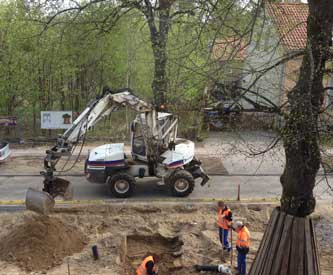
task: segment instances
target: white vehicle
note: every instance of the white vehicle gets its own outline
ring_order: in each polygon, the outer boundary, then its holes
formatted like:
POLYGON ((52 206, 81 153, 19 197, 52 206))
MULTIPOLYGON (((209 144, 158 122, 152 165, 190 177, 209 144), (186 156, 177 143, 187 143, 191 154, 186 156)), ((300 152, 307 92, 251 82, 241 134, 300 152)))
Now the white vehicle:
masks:
POLYGON ((9 143, 2 141, 0 141, 0 163, 3 162, 10 156, 11 152, 9 147, 9 143))
POLYGON ((64 134, 58 138, 56 145, 48 151, 44 163, 45 171, 41 172, 44 177, 44 188, 42 192, 33 189, 29 189, 26 196, 26 208, 45 214, 53 207, 55 196, 62 196, 68 199, 72 198, 72 189, 68 181, 55 177, 56 165, 61 156, 68 156, 72 154, 73 146, 81 140, 88 130, 104 117, 125 106, 131 107, 137 114, 136 118, 131 125, 131 156, 126 156, 124 149, 124 144, 120 143, 99 146, 90 151, 85 166, 86 178, 91 182, 107 184, 111 193, 116 197, 125 198, 133 194, 137 178, 154 177, 160 178, 162 183, 168 185, 172 195, 180 197, 188 196, 193 190, 196 178, 202 178, 201 185, 205 184, 209 179, 201 166, 201 162, 194 157, 194 143, 188 140, 177 138, 178 118, 172 114, 158 111, 155 107, 139 99, 128 89, 124 89, 114 92, 108 89, 104 91, 103 95, 93 100, 74 122, 72 126, 64 134))

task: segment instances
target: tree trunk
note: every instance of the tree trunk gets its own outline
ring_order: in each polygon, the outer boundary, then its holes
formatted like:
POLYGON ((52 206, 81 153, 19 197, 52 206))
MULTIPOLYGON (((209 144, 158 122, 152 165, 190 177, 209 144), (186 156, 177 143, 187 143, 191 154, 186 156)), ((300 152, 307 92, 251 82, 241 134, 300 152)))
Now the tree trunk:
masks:
POLYGON ((154 57, 154 78, 152 83, 152 87, 154 98, 154 102, 156 106, 160 106, 166 103, 167 81, 166 67, 167 61, 167 42, 171 19, 170 16, 170 10, 172 5, 175 1, 165 0, 159 0, 158 22, 159 24, 157 29, 155 19, 156 15, 153 7, 150 1, 146 1, 146 6, 143 12, 147 19, 148 24, 150 32, 151 43, 153 51, 154 57))
POLYGON ((167 60, 166 48, 156 46, 154 57, 154 78, 152 83, 152 87, 154 98, 154 103, 158 106, 165 104, 165 97, 167 90, 166 64, 167 60))
POLYGON ((313 195, 313 191, 315 184, 315 178, 320 165, 320 153, 318 141, 318 132, 317 125, 320 107, 320 98, 323 94, 323 85, 322 85, 325 63, 328 57, 330 42, 332 38, 333 15, 333 5, 330 0, 309 0, 309 15, 307 23, 307 44, 300 71, 299 79, 296 86, 289 92, 288 97, 290 107, 289 112, 286 116, 286 122, 283 132, 283 138, 286 157, 286 163, 284 171, 281 177, 281 182, 283 190, 281 201, 281 210, 275 210, 267 227, 249 274, 254 275, 262 274, 283 275, 296 275, 311 274, 316 275, 320 274, 319 266, 318 251, 313 223, 307 215, 313 212, 315 207, 315 199, 313 195))
POLYGON ((315 178, 320 166, 320 153, 318 141, 318 132, 317 125, 320 106, 320 99, 323 94, 323 78, 325 63, 328 57, 329 47, 332 36, 332 25, 333 21, 332 17, 333 5, 330 0, 321 0, 321 1, 309 0, 309 15, 307 23, 307 34, 308 32, 307 44, 300 71, 299 79, 296 85, 288 94, 288 99, 290 106, 290 111, 286 117, 286 124, 283 131, 283 138, 286 157, 286 163, 284 171, 281 177, 281 182, 283 189, 281 201, 281 210, 289 214, 296 216, 303 217, 313 212, 315 207, 315 199, 313 195, 313 191, 315 184, 315 178))

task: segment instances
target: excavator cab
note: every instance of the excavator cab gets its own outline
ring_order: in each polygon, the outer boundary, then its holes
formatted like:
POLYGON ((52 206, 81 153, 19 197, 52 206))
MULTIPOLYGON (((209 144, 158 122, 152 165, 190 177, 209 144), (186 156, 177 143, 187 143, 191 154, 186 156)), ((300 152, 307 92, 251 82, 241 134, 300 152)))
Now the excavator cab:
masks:
POLYGON ((145 139, 143 135, 142 128, 140 123, 134 121, 134 122, 131 123, 131 139, 132 155, 133 157, 138 159, 145 160, 147 159, 146 154, 146 148, 145 139))

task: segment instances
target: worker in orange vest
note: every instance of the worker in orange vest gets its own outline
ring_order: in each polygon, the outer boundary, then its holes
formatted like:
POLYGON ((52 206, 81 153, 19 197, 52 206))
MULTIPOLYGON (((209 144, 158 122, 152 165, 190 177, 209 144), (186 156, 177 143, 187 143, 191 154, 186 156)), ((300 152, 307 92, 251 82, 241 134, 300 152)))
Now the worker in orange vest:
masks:
POLYGON ((136 275, 157 275, 158 273, 158 268, 156 264, 158 263, 158 258, 155 254, 154 256, 149 256, 145 257, 141 264, 139 266, 136 271, 136 275))
POLYGON ((230 209, 228 207, 223 201, 219 201, 218 204, 218 219, 219 235, 220 241, 223 246, 224 251, 225 250, 229 250, 227 251, 230 252, 232 248, 231 245, 228 240, 228 234, 230 227, 231 229, 232 217, 232 213, 230 209))
POLYGON ((245 275, 246 273, 246 256, 249 252, 250 242, 250 234, 248 228, 241 221, 237 221, 234 225, 234 229, 237 233, 237 237, 236 248, 238 253, 237 260, 237 267, 238 273, 235 275, 245 275))

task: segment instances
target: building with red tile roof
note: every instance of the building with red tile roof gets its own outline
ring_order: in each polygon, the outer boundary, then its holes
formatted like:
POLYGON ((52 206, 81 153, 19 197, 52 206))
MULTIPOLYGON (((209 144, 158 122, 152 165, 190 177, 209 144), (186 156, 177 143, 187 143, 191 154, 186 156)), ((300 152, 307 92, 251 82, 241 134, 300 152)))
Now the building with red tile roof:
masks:
MULTIPOLYGON (((287 94, 295 85, 299 74, 299 70, 302 60, 302 55, 286 62, 280 62, 292 54, 305 49, 307 38, 307 29, 308 5, 301 3, 273 3, 266 0, 262 10, 257 19, 257 23, 255 26, 252 39, 246 50, 246 57, 243 74, 244 75, 242 87, 250 90, 245 96, 260 105, 269 108, 278 108, 282 106, 287 106, 287 94)), ((243 101, 242 105, 244 109, 252 108, 247 102, 243 101)))
POLYGON ((210 103, 209 106, 219 106, 223 102, 231 101, 241 92, 239 89, 241 85, 242 74, 246 51, 246 44, 241 38, 233 37, 227 38, 220 38, 211 42, 211 67, 215 72, 213 81, 208 81, 205 93, 206 93, 210 103))
MULTIPOLYGON (((272 103, 277 107, 287 110, 288 102, 287 96, 289 92, 296 84, 299 76, 299 71, 302 61, 302 56, 299 55, 291 59, 285 59, 293 54, 302 51, 306 48, 307 38, 307 20, 309 12, 308 5, 303 3, 272 3, 267 0, 264 4, 263 9, 257 20, 252 41, 246 51, 246 58, 244 70, 243 88, 251 90, 248 94, 248 97, 260 104, 270 107, 272 103)), ((324 106, 329 104, 328 97, 325 97, 324 106)), ((248 107, 246 101, 243 106, 248 107)), ((328 84, 324 82, 324 87, 328 84)))

